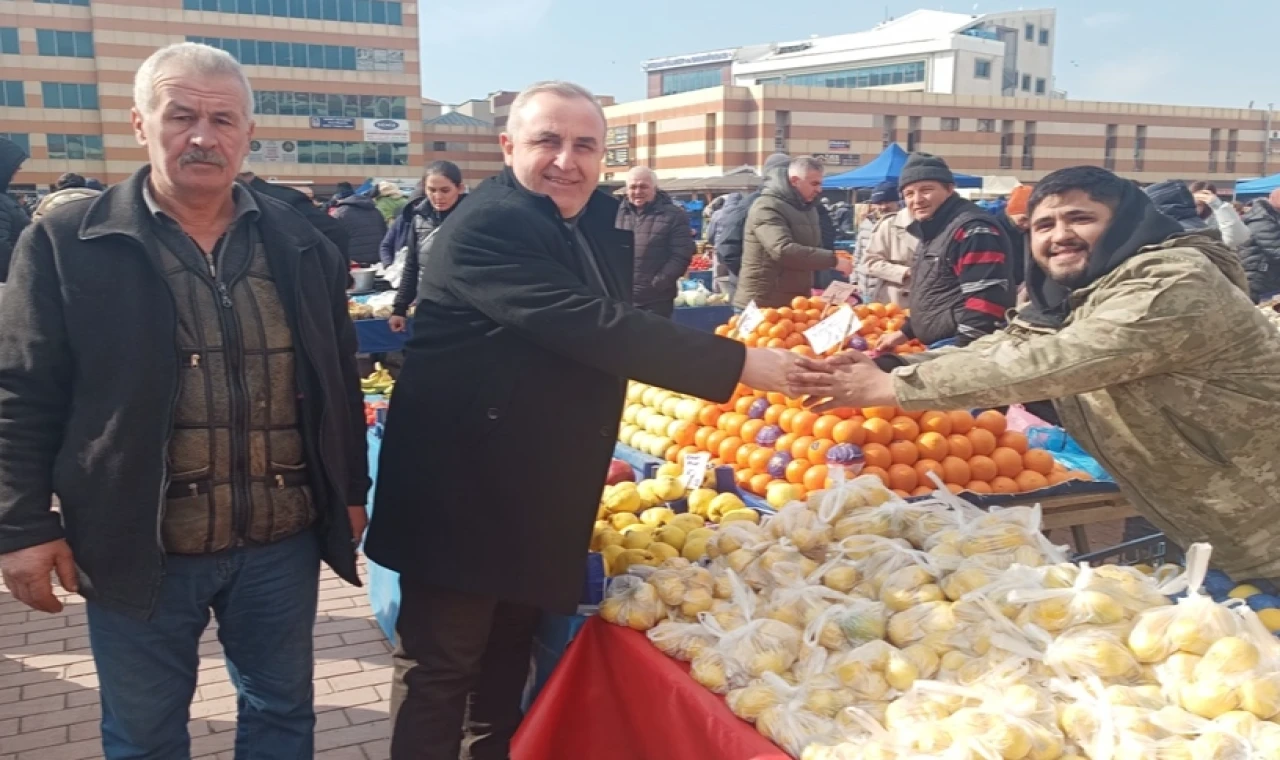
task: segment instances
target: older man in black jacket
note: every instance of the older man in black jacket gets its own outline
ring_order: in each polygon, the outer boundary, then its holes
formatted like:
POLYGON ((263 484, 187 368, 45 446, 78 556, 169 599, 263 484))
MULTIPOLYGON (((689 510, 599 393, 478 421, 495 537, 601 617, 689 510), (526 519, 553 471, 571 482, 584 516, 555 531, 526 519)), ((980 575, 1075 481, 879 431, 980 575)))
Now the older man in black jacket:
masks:
POLYGON ((6 280, 13 248, 20 234, 30 221, 27 213, 7 191, 10 181, 27 157, 22 148, 6 138, 0 137, 0 284, 6 280))
POLYGON ((345 308, 345 264, 335 248, 291 208, 235 182, 236 170, 248 151, 253 106, 249 85, 239 64, 222 50, 183 42, 155 52, 138 70, 133 125, 152 162, 101 195, 64 203, 39 220, 20 241, 0 308, 0 566, 9 589, 23 603, 47 613, 62 609, 49 584, 55 570, 63 587, 86 596, 88 628, 102 693, 102 740, 106 758, 190 758, 187 711, 197 682, 199 641, 212 611, 239 696, 238 753, 251 749, 260 757, 311 757, 314 749, 312 638, 321 558, 350 582, 359 584, 353 540, 362 533, 368 484, 362 399, 354 359, 357 341, 345 308), (49 508, 56 493, 62 511, 49 508))
POLYGON ((746 348, 737 342, 687 329, 631 306, 632 234, 616 228, 617 200, 595 191, 604 154, 605 118, 592 94, 569 83, 541 83, 516 97, 502 145, 508 169, 478 187, 441 228, 425 268, 413 332, 385 431, 373 520, 366 547, 371 559, 401 573, 391 756, 395 759, 457 760, 465 732, 472 760, 507 760, 510 739, 520 720, 520 702, 538 610, 572 611, 577 606, 593 522, 617 432, 628 377, 720 402, 729 399, 739 381, 755 388, 785 391, 800 371, 798 353, 746 348))
POLYGON ((634 167, 628 173, 626 181, 626 199, 618 209, 616 224, 619 229, 634 232, 634 270, 632 300, 637 308, 665 317, 672 317, 678 281, 686 272, 696 249, 687 213, 673 202, 667 194, 659 189, 656 174, 647 167, 634 167))

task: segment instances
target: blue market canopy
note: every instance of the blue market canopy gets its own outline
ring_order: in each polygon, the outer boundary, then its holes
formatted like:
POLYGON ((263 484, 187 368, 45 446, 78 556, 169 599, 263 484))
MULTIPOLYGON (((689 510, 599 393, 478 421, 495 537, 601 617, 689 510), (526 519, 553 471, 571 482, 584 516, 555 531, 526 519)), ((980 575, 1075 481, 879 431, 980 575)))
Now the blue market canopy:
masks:
MULTIPOLYGON (((873 188, 886 180, 897 180, 909 154, 894 142, 871 162, 850 171, 826 177, 822 186, 827 189, 840 189, 873 188)), ((956 186, 963 188, 982 188, 982 179, 976 176, 955 174, 956 186)))
POLYGON ((1280 173, 1266 177, 1248 180, 1242 180, 1237 182, 1235 188, 1236 195, 1265 195, 1280 187, 1280 173))

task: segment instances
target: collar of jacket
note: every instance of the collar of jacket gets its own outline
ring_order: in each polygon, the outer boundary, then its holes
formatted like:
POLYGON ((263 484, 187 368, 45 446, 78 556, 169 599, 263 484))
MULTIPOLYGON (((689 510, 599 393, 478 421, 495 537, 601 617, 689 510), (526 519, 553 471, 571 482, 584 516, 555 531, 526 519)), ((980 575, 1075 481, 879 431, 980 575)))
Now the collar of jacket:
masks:
POLYGON ((467 198, 468 194, 464 193, 459 195, 453 206, 444 211, 438 211, 430 203, 429 199, 425 196, 413 199, 399 212, 400 216, 410 220, 419 215, 431 218, 437 222, 441 222, 456 210, 461 203, 467 198))
MULTIPOLYGON (((142 196, 142 188, 150 174, 150 165, 144 165, 125 181, 109 188, 93 201, 81 224, 79 238, 85 241, 113 235, 121 235, 142 243, 149 230, 148 210, 142 196)), ((283 202, 262 194, 247 186, 242 186, 243 191, 250 192, 260 211, 259 225, 268 250, 282 246, 287 250, 302 250, 316 246, 320 241, 320 233, 304 218, 283 202)))
POLYGON ((788 177, 784 169, 780 176, 772 175, 767 179, 760 195, 769 195, 777 197, 798 209, 805 212, 817 204, 817 197, 813 202, 805 203, 795 188, 790 183, 788 177))
POLYGON ((906 228, 911 234, 922 240, 929 240, 944 230, 954 217, 968 201, 953 191, 952 195, 940 205, 933 216, 923 222, 915 220, 906 228))
MULTIPOLYGON (((554 201, 549 196, 534 192, 526 188, 518 181, 510 167, 506 167, 500 174, 488 180, 502 186, 510 188, 528 199, 534 206, 554 220, 561 222, 565 221, 554 201)), ((578 219, 607 218, 609 227, 613 225, 619 201, 596 189, 592 194, 585 208, 579 215, 578 219)))

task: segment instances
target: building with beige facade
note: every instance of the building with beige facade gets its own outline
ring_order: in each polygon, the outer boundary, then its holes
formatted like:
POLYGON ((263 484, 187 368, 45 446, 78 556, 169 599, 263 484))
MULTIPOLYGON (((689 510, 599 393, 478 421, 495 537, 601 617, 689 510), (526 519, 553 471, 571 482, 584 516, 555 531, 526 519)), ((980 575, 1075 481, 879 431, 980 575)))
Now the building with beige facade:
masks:
POLYGON ((1101 166, 1144 183, 1174 178, 1213 180, 1224 190, 1241 178, 1262 176, 1280 170, 1280 132, 1280 113, 1244 109, 1188 107, 1014 97, 942 94, 854 88, 755 85, 714 87, 606 107, 609 126, 604 180, 619 178, 633 165, 649 165, 662 178, 716 177, 745 165, 758 168, 775 151, 819 156, 833 173, 852 169, 874 158, 891 143, 944 156, 954 171, 978 175, 1011 175, 1030 183, 1057 169, 1086 163, 1101 166))
POLYGON ((146 151, 136 143, 130 125, 133 76, 141 64, 156 48, 185 40, 203 42, 226 50, 244 64, 254 90, 256 131, 249 164, 260 176, 286 182, 310 182, 323 193, 342 180, 358 183, 367 177, 413 179, 422 165, 422 100, 419 68, 417 3, 391 0, 0 0, 0 134, 20 142, 31 157, 14 179, 13 188, 43 190, 61 173, 72 171, 115 184, 146 162, 146 151))

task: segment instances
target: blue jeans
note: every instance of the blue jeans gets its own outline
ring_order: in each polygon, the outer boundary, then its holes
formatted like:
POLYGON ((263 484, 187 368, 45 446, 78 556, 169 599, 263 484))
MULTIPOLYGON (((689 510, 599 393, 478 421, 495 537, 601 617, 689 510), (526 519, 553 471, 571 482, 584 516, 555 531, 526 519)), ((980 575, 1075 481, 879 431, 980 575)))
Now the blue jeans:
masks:
POLYGON ((235 757, 239 760, 305 760, 313 756, 313 629, 316 615, 319 575, 319 543, 312 530, 269 546, 239 548, 202 556, 169 555, 153 615, 149 622, 132 618, 93 602, 86 604, 91 645, 99 677, 102 708, 102 741, 106 760, 185 760, 190 758, 189 707, 197 685, 199 640, 214 613, 230 679, 239 694, 235 757))

